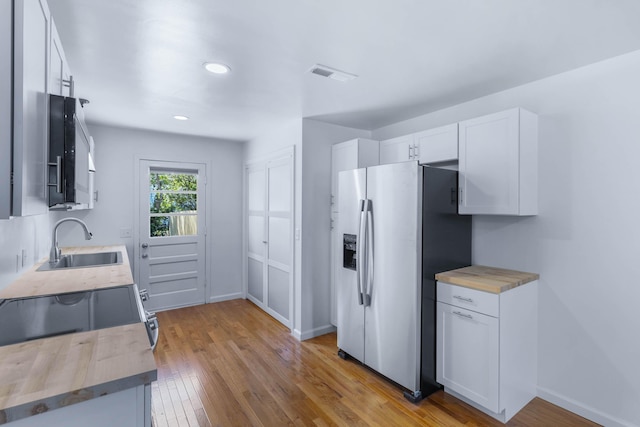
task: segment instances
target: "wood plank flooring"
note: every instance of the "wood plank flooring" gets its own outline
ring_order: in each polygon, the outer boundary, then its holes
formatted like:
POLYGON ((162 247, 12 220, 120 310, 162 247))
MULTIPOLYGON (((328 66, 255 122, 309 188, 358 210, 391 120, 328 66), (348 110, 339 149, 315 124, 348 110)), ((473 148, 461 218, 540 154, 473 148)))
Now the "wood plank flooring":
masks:
MULTIPOLYGON (((502 424, 449 395, 439 391, 415 405, 404 399, 401 390, 383 378, 353 360, 345 361, 337 357, 336 334, 329 334, 300 343, 291 336, 289 330, 245 299, 224 302, 173 310, 159 313, 160 337, 155 356, 158 367, 158 380, 152 384, 152 416, 155 427, 197 426, 498 426, 502 424)), ((513 426, 593 426, 597 425, 540 399, 536 398, 506 425, 513 426)))

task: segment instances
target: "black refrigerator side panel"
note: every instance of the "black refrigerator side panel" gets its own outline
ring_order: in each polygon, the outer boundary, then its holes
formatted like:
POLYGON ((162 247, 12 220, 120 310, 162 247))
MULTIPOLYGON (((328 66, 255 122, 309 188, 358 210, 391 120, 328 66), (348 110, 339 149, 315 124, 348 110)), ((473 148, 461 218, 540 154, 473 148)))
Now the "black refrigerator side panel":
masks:
POLYGON ((57 158, 64 159, 64 150, 65 135, 64 122, 65 108, 64 97, 55 95, 50 95, 49 128, 49 144, 48 167, 48 193, 49 207, 65 202, 63 164, 58 164, 57 158), (62 187, 62 191, 58 192, 58 186, 62 187), (58 180, 63 181, 58 184, 58 180))
POLYGON ((421 362, 421 384, 424 397, 439 389, 440 385, 435 381, 436 359, 436 287, 435 274, 446 271, 471 265, 471 216, 458 215, 458 172, 452 170, 424 167, 423 182, 423 225, 422 248, 422 325, 421 362))

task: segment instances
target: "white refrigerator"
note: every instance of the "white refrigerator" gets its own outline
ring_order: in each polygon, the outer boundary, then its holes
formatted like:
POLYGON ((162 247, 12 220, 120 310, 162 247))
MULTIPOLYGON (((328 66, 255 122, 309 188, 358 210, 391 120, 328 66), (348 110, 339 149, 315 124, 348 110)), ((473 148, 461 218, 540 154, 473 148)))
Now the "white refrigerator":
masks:
POLYGON ((417 162, 403 162, 341 172, 339 176, 339 206, 341 214, 338 228, 343 240, 342 264, 337 266, 337 328, 339 355, 344 358, 351 357, 368 366, 404 388, 406 397, 413 402, 423 398, 423 389, 427 388, 429 393, 436 389, 435 372, 435 273, 470 265, 471 218, 457 215, 457 172, 420 166, 417 162))

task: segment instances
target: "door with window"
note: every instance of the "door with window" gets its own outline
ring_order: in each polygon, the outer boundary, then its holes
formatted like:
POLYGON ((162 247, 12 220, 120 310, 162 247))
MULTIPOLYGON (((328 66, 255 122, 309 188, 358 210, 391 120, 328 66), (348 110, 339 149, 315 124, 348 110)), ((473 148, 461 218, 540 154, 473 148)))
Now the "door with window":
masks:
POLYGON ((139 218, 137 230, 139 235, 138 250, 136 254, 136 269, 139 273, 138 283, 140 288, 148 289, 150 298, 146 305, 153 311, 206 303, 205 275, 206 205, 205 199, 206 173, 204 164, 140 160, 139 218))
POLYGON ((246 270, 248 298, 257 305, 290 329, 293 325, 293 170, 293 150, 289 154, 261 163, 252 164, 246 167, 247 245, 247 259, 246 270))

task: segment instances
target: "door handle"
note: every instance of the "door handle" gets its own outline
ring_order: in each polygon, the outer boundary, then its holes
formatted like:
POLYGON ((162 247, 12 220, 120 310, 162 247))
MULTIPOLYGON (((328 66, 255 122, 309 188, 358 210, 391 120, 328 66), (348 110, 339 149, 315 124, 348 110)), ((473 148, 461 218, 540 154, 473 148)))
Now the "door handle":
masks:
POLYGON ((363 251, 365 250, 366 219, 367 220, 365 208, 366 200, 360 200, 360 217, 358 234, 356 242, 356 281, 358 296, 358 301, 359 305, 364 305, 363 289, 365 278, 365 259, 363 251))
POLYGON ((373 270, 374 262, 374 244, 373 225, 372 204, 371 200, 367 199, 366 204, 367 221, 366 228, 367 226, 366 255, 367 259, 366 268, 367 268, 366 283, 363 290, 364 294, 364 306, 371 306, 371 299, 372 295, 374 274, 373 270))
POLYGON ((142 256, 140 257, 144 258, 148 258, 148 254, 145 253, 140 255, 142 256))
POLYGON ((146 243, 144 243, 140 246, 144 249, 148 248, 148 244, 146 243))

